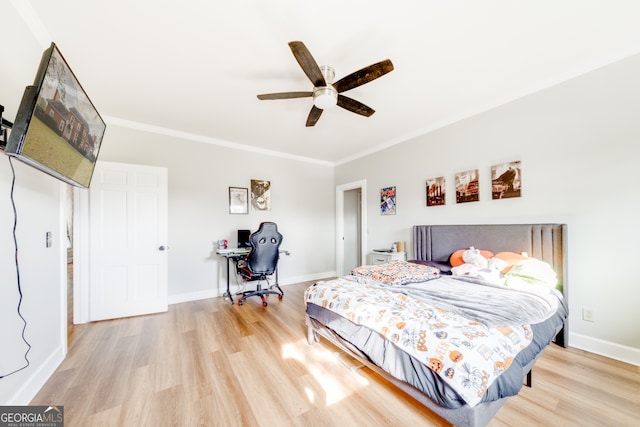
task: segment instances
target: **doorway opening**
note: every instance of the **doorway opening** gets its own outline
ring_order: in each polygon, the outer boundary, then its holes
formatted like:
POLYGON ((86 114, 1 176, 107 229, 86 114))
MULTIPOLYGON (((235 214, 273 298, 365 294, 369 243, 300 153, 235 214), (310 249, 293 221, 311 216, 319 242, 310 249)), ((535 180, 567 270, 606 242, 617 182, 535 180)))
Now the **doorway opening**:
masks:
POLYGON ((364 264, 366 257, 366 179, 342 185, 336 187, 336 271, 339 276, 345 275, 354 267, 364 264))
POLYGON ((66 272, 67 278, 66 282, 67 300, 67 348, 69 348, 74 340, 82 329, 82 325, 76 325, 74 322, 74 262, 73 254, 74 230, 74 191, 73 187, 69 185, 65 185, 65 223, 66 259, 66 272))

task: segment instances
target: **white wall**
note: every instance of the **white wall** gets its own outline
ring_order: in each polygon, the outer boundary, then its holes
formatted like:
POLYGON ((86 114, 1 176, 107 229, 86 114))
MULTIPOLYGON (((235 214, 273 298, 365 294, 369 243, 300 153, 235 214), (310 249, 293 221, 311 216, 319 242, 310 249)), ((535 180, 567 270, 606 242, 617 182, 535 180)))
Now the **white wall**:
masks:
POLYGON ((501 223, 558 222, 568 224, 569 240, 570 344, 640 365, 640 289, 633 264, 640 258, 640 190, 636 184, 640 146, 640 56, 636 56, 564 83, 369 156, 337 167, 335 177, 336 185, 361 179, 367 179, 368 249, 384 247, 397 240, 411 241, 411 226, 416 224, 501 223), (490 166, 517 160, 522 162, 523 189, 521 199, 490 200, 490 166), (476 168, 480 170, 480 202, 455 204, 454 173, 476 168), (445 176, 447 180, 447 199, 445 207, 426 207, 425 179, 445 176), (397 215, 381 217, 378 203, 380 187, 397 186, 397 215), (582 307, 591 308, 595 315, 595 323, 582 321, 581 314, 582 307))
POLYGON ((261 221, 275 221, 284 237, 281 248, 289 251, 291 256, 283 256, 279 264, 280 284, 288 284, 335 275, 334 211, 335 201, 333 182, 333 167, 244 151, 111 125, 108 129, 100 154, 100 160, 168 167, 169 182, 169 302, 183 301, 223 294, 226 283, 226 265, 223 258, 215 254, 215 245, 218 239, 227 239, 232 246, 236 245, 237 228, 255 231, 261 221), (253 211, 250 206, 248 215, 228 214, 228 186, 249 188, 251 179, 267 180, 271 182, 271 211, 253 211))
MULTIPOLYGON (((31 347, 28 354, 29 367, 16 373, 0 379, 0 404, 19 404, 29 400, 62 360, 66 351, 66 310, 66 273, 63 269, 66 257, 64 233, 61 227, 62 216, 61 191, 64 184, 19 162, 14 160, 16 179, 14 194, 17 213, 16 235, 18 244, 18 260, 22 297, 21 313, 27 323, 24 334, 31 347), (53 246, 48 249, 45 244, 45 234, 51 231, 53 246)), ((0 377, 26 365, 24 355, 28 348, 21 336, 24 325, 17 312, 19 298, 17 269, 15 263, 13 233, 14 215, 10 198, 12 174, 8 156, 0 155, 0 261, 0 377)))
MULTIPOLYGON (((32 347, 28 353, 29 367, 14 374, 0 379, 0 405, 27 403, 62 360, 66 351, 66 291, 64 263, 64 231, 62 227, 61 194, 64 184, 15 160, 16 181, 14 192, 18 215, 17 232, 20 272, 23 297, 21 312, 27 321, 25 336, 32 347), (45 248, 45 235, 48 230, 52 232, 53 247, 45 248)), ((0 376, 22 367, 25 363, 24 356, 27 347, 21 337, 23 324, 17 313, 18 295, 12 228, 14 219, 10 199, 12 175, 8 157, 0 153, 0 376)), ((13 121, 25 87, 32 84, 43 50, 24 26, 12 7, 1 7, 2 22, 0 26, 0 38, 2 42, 2 64, 0 68, 0 104, 5 107, 4 118, 13 121)))

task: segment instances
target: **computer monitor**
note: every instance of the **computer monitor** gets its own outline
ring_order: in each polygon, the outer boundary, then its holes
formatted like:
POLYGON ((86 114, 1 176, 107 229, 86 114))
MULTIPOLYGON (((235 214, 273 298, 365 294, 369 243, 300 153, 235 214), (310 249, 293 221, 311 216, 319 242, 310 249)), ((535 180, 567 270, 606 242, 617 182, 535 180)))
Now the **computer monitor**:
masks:
POLYGON ((250 238, 249 238, 251 233, 250 230, 237 230, 237 247, 240 248, 246 248, 251 247, 250 238))

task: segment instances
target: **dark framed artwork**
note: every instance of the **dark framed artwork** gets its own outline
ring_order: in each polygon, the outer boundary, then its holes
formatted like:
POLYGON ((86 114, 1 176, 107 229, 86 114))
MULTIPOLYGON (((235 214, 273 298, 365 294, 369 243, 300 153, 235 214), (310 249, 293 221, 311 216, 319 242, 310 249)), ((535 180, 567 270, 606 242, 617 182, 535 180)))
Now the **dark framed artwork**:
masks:
POLYGON ((229 187, 229 214, 248 214, 248 188, 234 187, 229 187))
POLYGON ((455 175, 456 199, 456 203, 462 203, 479 201, 479 176, 478 169, 468 170, 469 171, 460 172, 455 175))
POLYGON ((260 211, 271 211, 271 204, 270 200, 271 196, 271 186, 270 181, 262 180, 255 180, 251 179, 251 202, 253 210, 260 211))
POLYGON ((446 197, 446 177, 436 177, 438 178, 426 179, 426 206, 440 206, 445 205, 446 197))
POLYGON ((522 183, 521 176, 521 168, 520 161, 516 161, 491 166, 492 192, 492 199, 501 199, 506 198, 521 197, 521 187, 522 183))
POLYGON ((396 214, 396 187, 394 186, 392 187, 382 188, 380 194, 380 206, 382 215, 392 215, 396 214))

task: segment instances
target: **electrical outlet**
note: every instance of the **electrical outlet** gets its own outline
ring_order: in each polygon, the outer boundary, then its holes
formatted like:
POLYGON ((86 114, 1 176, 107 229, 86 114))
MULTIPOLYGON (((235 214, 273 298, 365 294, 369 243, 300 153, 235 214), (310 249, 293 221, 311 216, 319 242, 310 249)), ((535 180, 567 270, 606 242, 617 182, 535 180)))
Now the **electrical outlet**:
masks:
POLYGON ((590 308, 584 308, 583 306, 582 313, 582 317, 584 321, 593 322, 595 322, 594 313, 592 309, 590 308))

